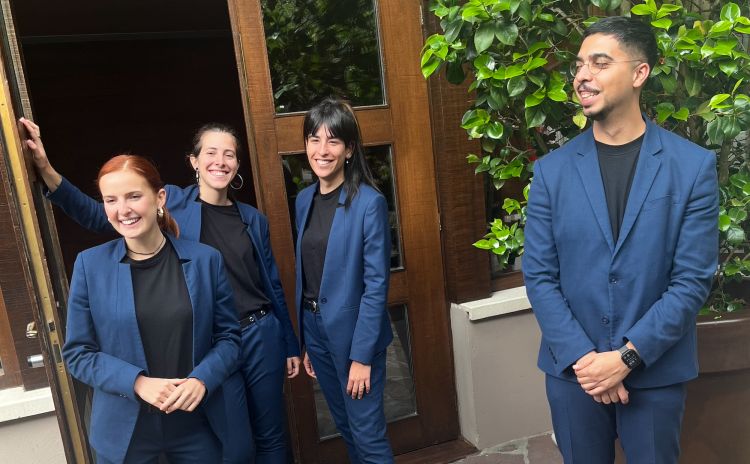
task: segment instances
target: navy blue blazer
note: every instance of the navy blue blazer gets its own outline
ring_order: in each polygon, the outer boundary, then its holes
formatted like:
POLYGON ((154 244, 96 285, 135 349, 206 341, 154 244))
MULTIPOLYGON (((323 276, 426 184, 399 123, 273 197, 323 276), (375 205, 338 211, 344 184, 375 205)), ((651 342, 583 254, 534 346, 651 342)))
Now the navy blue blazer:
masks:
MULTIPOLYGON (((286 357, 299 356, 300 351, 297 339, 290 318, 276 264, 270 244, 268 219, 255 208, 242 202, 236 202, 242 221, 247 227, 247 232, 255 249, 264 291, 274 308, 275 315, 282 324, 286 348, 286 357)), ((113 230, 107 219, 103 205, 82 192, 65 178, 55 191, 47 195, 49 199, 83 227, 98 232, 112 232, 113 230)), ((200 241, 202 215, 200 202, 196 201, 199 196, 198 186, 194 185, 184 188, 173 185, 166 185, 167 199, 166 207, 180 227, 180 237, 187 240, 200 241)))
POLYGON ((635 345, 644 362, 643 368, 636 369, 626 379, 626 383, 637 388, 665 386, 689 380, 697 376, 696 337, 695 319, 710 290, 718 260, 718 192, 715 154, 663 129, 646 119, 646 129, 618 240, 614 243, 592 128, 536 162, 528 203, 523 270, 528 296, 543 334, 537 365, 547 374, 575 380, 570 366, 590 350, 602 352, 620 348, 628 339, 635 345))
MULTIPOLYGON (((77 257, 71 282, 68 306, 66 338, 62 353, 71 375, 94 388, 89 441, 97 453, 114 462, 121 462, 126 454, 139 412, 140 404, 133 388, 136 377, 140 374, 149 375, 136 317, 130 264, 120 262, 127 253, 122 238, 82 251, 77 257)), ((232 290, 226 277, 222 258, 217 251, 208 246, 169 237, 181 263, 193 310, 193 369, 189 376, 202 380, 208 390, 203 403, 207 416, 217 436, 225 435, 226 415, 221 385, 237 367, 239 352, 239 327, 234 306, 232 290)))
MULTIPOLYGON (((389 282, 391 242, 386 199, 379 192, 363 183, 347 209, 344 205, 347 191, 342 188, 339 198, 339 205, 334 215, 325 256, 318 302, 333 356, 341 366, 353 360, 370 365, 374 356, 385 349, 393 338, 387 307, 387 298, 389 282)), ((301 247, 303 233, 312 201, 318 186, 317 182, 298 193, 296 201, 296 225, 298 232, 296 248, 296 300, 298 321, 302 321, 302 280, 301 247)))

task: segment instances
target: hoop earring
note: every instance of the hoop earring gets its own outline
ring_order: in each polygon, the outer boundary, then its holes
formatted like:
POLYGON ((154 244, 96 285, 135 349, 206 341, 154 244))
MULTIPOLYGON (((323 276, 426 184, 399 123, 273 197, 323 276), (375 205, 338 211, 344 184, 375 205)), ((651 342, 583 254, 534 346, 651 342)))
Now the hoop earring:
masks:
POLYGON ((200 182, 200 177, 198 168, 195 168, 195 176, 196 184, 199 184, 200 182))
POLYGON ((230 183, 230 187, 234 189, 234 190, 238 190, 242 188, 244 185, 244 180, 240 174, 238 173, 237 173, 234 179, 230 183), (240 185, 238 186, 233 185, 233 183, 236 178, 239 178, 240 180, 240 185))
POLYGON ((164 211, 162 207, 159 207, 157 210, 157 214, 158 218, 163 218, 164 216, 164 211))

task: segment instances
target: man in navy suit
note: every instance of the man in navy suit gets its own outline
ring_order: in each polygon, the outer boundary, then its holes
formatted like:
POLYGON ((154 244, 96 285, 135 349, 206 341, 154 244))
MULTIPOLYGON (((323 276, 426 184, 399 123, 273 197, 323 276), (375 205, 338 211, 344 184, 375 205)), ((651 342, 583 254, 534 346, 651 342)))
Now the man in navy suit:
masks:
POLYGON ((685 382, 697 376, 695 316, 708 295, 717 264, 718 244, 718 193, 714 154, 654 124, 642 115, 639 103, 641 91, 657 59, 657 45, 650 25, 624 16, 600 20, 587 29, 574 67, 574 89, 592 127, 535 163, 527 213, 526 250, 523 266, 528 295, 543 335, 537 364, 546 374, 546 386, 555 434, 566 464, 614 462, 614 440, 619 437, 629 463, 676 463, 679 455, 679 438, 685 398, 685 382))

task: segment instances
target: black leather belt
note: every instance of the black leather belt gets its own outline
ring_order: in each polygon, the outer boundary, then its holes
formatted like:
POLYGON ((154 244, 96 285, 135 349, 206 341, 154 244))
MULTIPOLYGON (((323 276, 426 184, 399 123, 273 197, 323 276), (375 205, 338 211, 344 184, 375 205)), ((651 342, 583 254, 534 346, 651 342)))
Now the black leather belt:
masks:
POLYGON ((317 301, 312 299, 307 298, 303 298, 302 305, 304 310, 309 311, 313 313, 318 313, 320 312, 320 308, 317 301))
POLYGON ((239 322, 241 329, 253 324, 261 319, 271 313, 272 309, 271 305, 265 305, 257 310, 252 312, 247 316, 239 320, 239 322))

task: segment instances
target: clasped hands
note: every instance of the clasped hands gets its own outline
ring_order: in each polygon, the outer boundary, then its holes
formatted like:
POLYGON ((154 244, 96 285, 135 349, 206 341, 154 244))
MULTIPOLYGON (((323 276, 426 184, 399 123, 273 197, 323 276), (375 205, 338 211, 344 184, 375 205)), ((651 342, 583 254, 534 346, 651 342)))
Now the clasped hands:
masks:
POLYGON ((201 380, 194 378, 184 378, 180 379, 176 378, 168 379, 147 377, 143 375, 139 375, 135 380, 134 391, 142 400, 168 414, 177 410, 182 410, 188 412, 192 412, 198 406, 205 395, 206 391, 206 387, 201 380))
POLYGON ((618 351, 597 352, 591 351, 579 359, 573 366, 578 382, 585 392, 593 397, 596 402, 608 404, 621 402, 626 405, 629 401, 628 392, 623 383, 624 378, 630 373, 630 369, 624 364, 618 351))

